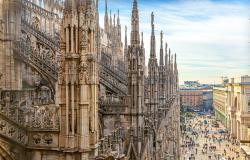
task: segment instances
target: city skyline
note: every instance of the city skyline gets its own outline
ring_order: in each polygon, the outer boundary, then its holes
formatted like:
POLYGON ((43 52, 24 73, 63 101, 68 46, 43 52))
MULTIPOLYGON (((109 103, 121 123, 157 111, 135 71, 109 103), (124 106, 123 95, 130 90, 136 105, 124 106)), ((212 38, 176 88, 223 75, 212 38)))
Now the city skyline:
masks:
MULTIPOLYGON (((157 50, 157 57, 159 61, 160 39, 161 28, 164 33, 164 43, 167 42, 173 54, 177 52, 178 66, 180 77, 180 84, 187 80, 198 80, 202 83, 221 83, 221 76, 236 77, 234 76, 246 75, 250 73, 250 60, 249 52, 250 48, 249 41, 249 30, 250 24, 249 20, 250 14, 248 6, 250 2, 244 1, 210 1, 212 0, 196 1, 192 0, 188 1, 162 1, 158 0, 153 3, 149 1, 141 1, 138 6, 140 11, 140 31, 144 32, 144 39, 146 54, 146 60, 149 56, 150 44, 150 36, 151 32, 150 25, 150 15, 153 10, 155 17, 156 40, 157 50)), ((125 24, 128 28, 128 33, 130 32, 130 21, 132 0, 126 1, 120 0, 116 1, 112 0, 108 0, 108 10, 112 9, 112 14, 117 14, 117 8, 119 8, 122 27, 122 39, 124 42, 124 32, 125 24)), ((99 7, 100 15, 100 25, 103 26, 103 20, 105 9, 105 1, 100 1, 99 7)), ((128 40, 131 36, 128 34, 128 40)), ((145 64, 147 67, 147 60, 145 64)))

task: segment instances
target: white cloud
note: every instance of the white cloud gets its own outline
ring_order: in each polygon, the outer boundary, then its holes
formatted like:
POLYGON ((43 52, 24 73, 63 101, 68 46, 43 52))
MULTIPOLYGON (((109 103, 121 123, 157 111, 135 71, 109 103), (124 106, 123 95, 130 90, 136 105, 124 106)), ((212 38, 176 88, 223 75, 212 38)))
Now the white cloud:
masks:
MULTIPOLYGON (((156 40, 157 50, 159 56, 159 47, 160 31, 163 30, 165 39, 167 41, 173 52, 177 52, 179 65, 180 79, 181 81, 188 80, 199 80, 202 82, 219 82, 219 77, 227 75, 229 76, 250 74, 250 44, 247 42, 250 42, 250 23, 249 19, 250 15, 250 9, 244 4, 234 2, 222 3, 207 0, 199 1, 178 1, 174 3, 161 2, 159 3, 144 3, 139 1, 140 23, 140 30, 144 32, 144 40, 146 52, 146 58, 149 58, 151 29, 150 22, 150 15, 153 10, 155 14, 156 40)), ((123 1, 112 2, 112 8, 120 7, 121 21, 123 25, 127 25, 130 30, 130 21, 132 5, 132 1, 126 3, 123 1)), ((105 14, 101 13, 99 18, 102 18, 105 14)), ((103 26, 103 20, 101 19, 101 23, 103 26)))

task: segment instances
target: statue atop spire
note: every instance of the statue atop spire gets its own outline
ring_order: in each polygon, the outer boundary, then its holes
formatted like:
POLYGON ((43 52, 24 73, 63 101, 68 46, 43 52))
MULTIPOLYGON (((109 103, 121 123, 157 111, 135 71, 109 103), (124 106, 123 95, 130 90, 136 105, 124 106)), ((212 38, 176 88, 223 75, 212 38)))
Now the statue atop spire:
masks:
POLYGON ((154 13, 152 11, 151 16, 151 24, 152 32, 152 36, 154 36, 154 13))
POLYGON ((169 67, 167 66, 168 62, 168 44, 166 42, 165 47, 165 68, 169 67))
POLYGON ((137 0, 134 0, 133 5, 133 10, 138 8, 138 4, 137 0))
POLYGON ((125 26, 125 47, 126 49, 128 45, 127 44, 127 26, 125 26))
POLYGON ((142 31, 141 34, 141 45, 144 46, 143 33, 142 31))
POLYGON ((107 0, 105 0, 105 14, 109 14, 108 13, 107 0))
POLYGON ((169 47, 169 63, 168 64, 169 66, 168 67, 170 71, 171 61, 171 51, 169 47))
POLYGON ((109 31, 109 20, 108 13, 107 0, 105 0, 105 11, 104 24, 105 22, 104 26, 105 28, 104 29, 107 34, 109 31))
POLYGON ((177 64, 177 56, 175 52, 175 54, 174 67, 175 72, 178 73, 177 64))
POLYGON ((112 11, 110 9, 110 31, 112 27, 112 11))
POLYGON ((135 44, 139 45, 140 43, 139 27, 139 20, 138 9, 137 0, 134 0, 133 7, 132 15, 131 24, 131 45, 134 44, 135 44))
POLYGON ((151 47, 150 54, 150 58, 156 58, 156 49, 155 44, 156 46, 155 42, 155 38, 154 23, 154 14, 152 11, 151 16, 151 26, 152 30, 151 35, 151 47))
POLYGON ((160 54, 160 66, 163 66, 164 65, 163 54, 163 32, 162 30, 160 34, 161 36, 161 41, 160 54))
POLYGON ((119 17, 120 13, 119 8, 118 10, 117 23, 118 27, 120 24, 120 15, 119 17))

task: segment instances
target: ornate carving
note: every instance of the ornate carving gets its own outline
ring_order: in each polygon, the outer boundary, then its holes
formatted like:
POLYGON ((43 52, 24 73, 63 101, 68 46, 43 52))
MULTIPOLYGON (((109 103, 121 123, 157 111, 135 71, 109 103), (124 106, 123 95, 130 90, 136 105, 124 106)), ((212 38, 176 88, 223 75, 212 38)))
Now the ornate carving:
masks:
POLYGON ((48 145, 52 144, 53 140, 52 135, 50 134, 45 134, 43 137, 43 139, 44 143, 48 145))
MULTIPOLYGON (((0 38, 4 33, 4 23, 3 19, 0 19, 0 38)), ((0 77, 1 77, 1 76, 0 75, 0 77)))
POLYGON ((58 74, 58 84, 63 84, 63 83, 65 79, 65 77, 64 79, 65 75, 64 77, 65 69, 63 65, 64 63, 62 60, 60 63, 58 74))
POLYGON ((31 135, 31 139, 30 143, 33 145, 42 146, 46 145, 45 146, 51 145, 53 142, 53 138, 52 134, 46 133, 36 133, 36 132, 31 135))
POLYGON ((58 109, 55 105, 53 105, 54 102, 51 97, 52 97, 49 87, 43 86, 39 89, 41 90, 27 91, 3 91, 1 96, 3 99, 3 104, 1 104, 0 112, 4 115, 8 117, 10 119, 20 124, 30 128, 49 129, 58 129, 59 124, 59 120, 58 109))
POLYGON ((86 49, 88 46, 88 36, 87 29, 86 28, 82 28, 82 39, 80 45, 82 50, 86 50, 86 49))
POLYGON ((6 125, 7 124, 3 121, 0 121, 0 131, 3 131, 5 129, 6 125))
POLYGON ((43 73, 48 74, 52 78, 56 80, 57 78, 57 72, 58 68, 57 64, 57 59, 54 52, 52 50, 48 49, 41 45, 39 45, 40 50, 39 48, 38 50, 38 46, 31 46, 28 44, 27 43, 25 39, 21 39, 20 41, 17 41, 13 44, 15 44, 15 48, 16 53, 18 53, 24 62, 26 62, 29 64, 34 65, 40 69, 43 73))
POLYGON ((39 134, 34 134, 32 137, 32 142, 37 145, 38 144, 42 143, 41 142, 41 135, 39 134))
POLYGON ((81 58, 81 60, 79 70, 79 83, 82 84, 90 84, 89 73, 89 66, 86 55, 82 55, 81 58))
POLYGON ((1 119, 0 122, 0 134, 1 134, 19 143, 24 144, 26 143, 27 138, 26 131, 18 126, 19 125, 14 125, 5 120, 1 119))

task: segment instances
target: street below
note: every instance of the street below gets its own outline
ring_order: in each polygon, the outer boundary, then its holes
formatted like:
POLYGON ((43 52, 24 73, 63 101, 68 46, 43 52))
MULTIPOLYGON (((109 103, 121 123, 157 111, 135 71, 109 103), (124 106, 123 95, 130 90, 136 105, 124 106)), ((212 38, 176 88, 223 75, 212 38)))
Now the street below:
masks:
POLYGON ((240 144, 236 140, 231 138, 224 127, 220 122, 215 120, 214 116, 204 115, 200 115, 194 114, 191 117, 186 119, 185 128, 182 132, 181 141, 181 160, 246 160, 244 155, 240 148, 240 144))

